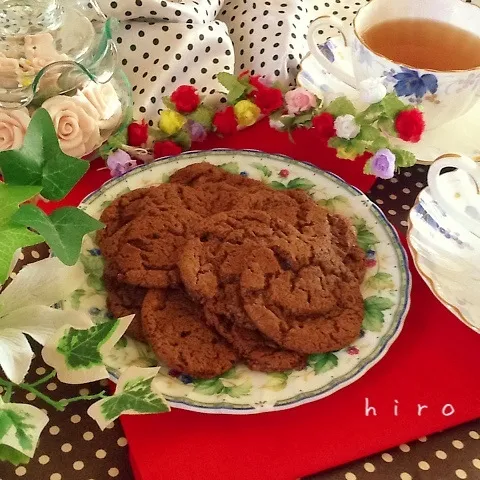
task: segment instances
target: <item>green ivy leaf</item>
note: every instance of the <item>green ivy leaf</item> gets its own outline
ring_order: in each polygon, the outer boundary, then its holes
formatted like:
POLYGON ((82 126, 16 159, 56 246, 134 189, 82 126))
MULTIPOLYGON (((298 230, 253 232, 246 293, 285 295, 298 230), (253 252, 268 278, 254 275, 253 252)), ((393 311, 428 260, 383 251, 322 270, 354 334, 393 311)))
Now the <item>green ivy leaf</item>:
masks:
POLYGON ((268 374, 267 373, 268 379, 266 383, 265 382, 264 388, 274 391, 279 391, 283 390, 286 386, 288 381, 288 373, 284 372, 273 372, 268 374))
POLYGON ((408 151, 404 150, 396 149, 392 149, 392 151, 395 155, 396 159, 396 167, 404 168, 413 166, 416 162, 416 158, 414 154, 408 151))
POLYGON ((224 393, 234 398, 239 398, 243 396, 247 395, 251 392, 252 386, 252 384, 250 380, 248 380, 243 383, 239 385, 230 386, 224 387, 224 393))
POLYGON ((309 190, 315 186, 315 183, 305 178, 298 177, 289 181, 286 187, 288 189, 296 189, 309 190))
POLYGON ((168 412, 170 409, 164 397, 157 392, 153 387, 152 383, 159 369, 157 368, 149 368, 129 367, 120 377, 115 393, 111 397, 100 400, 89 407, 88 413, 98 424, 102 430, 113 421, 123 414, 151 414, 168 412))
POLYGON ((209 131, 212 127, 212 123, 213 119, 215 113, 213 109, 209 107, 204 105, 200 105, 197 109, 188 116, 188 118, 200 124, 209 131))
POLYGON ((65 197, 72 188, 88 170, 89 162, 64 154, 60 147, 52 120, 46 110, 40 108, 33 114, 25 136, 23 145, 19 150, 0 151, 0 168, 6 183, 13 185, 27 185, 42 186, 41 192, 42 196, 50 200, 60 200, 65 197))
POLYGON ((80 306, 80 300, 85 294, 86 293, 84 289, 78 289, 73 292, 73 293, 70 298, 71 302, 71 306, 76 310, 78 310, 80 306))
POLYGON ((21 452, 7 445, 0 444, 0 461, 7 461, 13 465, 16 466, 24 464, 29 464, 30 458, 21 452))
POLYGON ((194 390, 205 395, 214 395, 222 393, 224 390, 223 384, 219 378, 212 379, 205 379, 207 380, 198 379, 194 380, 194 390))
POLYGON ((379 243, 379 241, 375 235, 368 227, 365 220, 362 218, 357 216, 353 216, 352 220, 357 232, 357 241, 359 246, 365 251, 370 250, 372 246, 379 243))
POLYGON ((269 186, 274 189, 279 190, 283 190, 287 189, 287 186, 280 182, 277 181, 273 181, 269 183, 269 186))
POLYGON ((268 178, 269 177, 272 175, 272 171, 265 165, 260 163, 252 163, 251 166, 255 168, 257 170, 261 172, 264 176, 268 178))
POLYGON ((102 223, 86 214, 85 212, 74 207, 63 207, 56 210, 48 217, 39 207, 32 205, 23 205, 13 216, 12 221, 17 224, 32 228, 42 235, 56 256, 66 265, 74 265, 79 257, 82 242, 84 235, 104 227, 102 223))
POLYGON ((0 252, 3 252, 0 256, 0 286, 7 279, 11 262, 15 252, 20 248, 38 244, 44 241, 43 237, 19 225, 12 222, 12 217, 19 209, 19 205, 40 193, 42 187, 30 186, 11 186, 0 182, 0 252))
POLYGON ((175 142, 178 145, 182 147, 182 149, 186 150, 190 149, 191 145, 191 138, 187 131, 181 129, 178 133, 173 136, 171 140, 175 142))
POLYGON ((392 307, 394 304, 391 300, 386 298, 376 296, 372 296, 364 299, 364 318, 362 326, 364 330, 372 331, 377 332, 381 331, 384 321, 384 311, 392 307))
POLYGON ((308 359, 308 363, 314 370, 316 375, 320 374, 332 369, 338 365, 338 359, 335 354, 330 352, 330 353, 313 354, 309 355, 308 359))
POLYGON ((367 280, 365 284, 366 287, 377 290, 394 289, 394 284, 392 275, 387 273, 382 272, 378 272, 367 280))
POLYGON ((243 97, 247 90, 248 86, 240 81, 239 81, 237 77, 233 75, 226 72, 221 72, 217 75, 217 79, 221 85, 225 87, 227 91, 227 99, 228 103, 232 105, 236 103, 243 97))
POLYGON ((349 114, 355 116, 356 112, 355 106, 353 104, 348 98, 344 97, 339 97, 334 100, 327 106, 325 111, 336 117, 349 114))
POLYGON ((381 102, 380 102, 384 110, 384 114, 389 118, 394 120, 398 113, 406 108, 406 105, 400 100, 396 94, 392 92, 386 95, 381 102))
POLYGON ((233 174, 238 174, 240 173, 240 169, 238 163, 236 162, 230 162, 218 166, 227 172, 233 174))

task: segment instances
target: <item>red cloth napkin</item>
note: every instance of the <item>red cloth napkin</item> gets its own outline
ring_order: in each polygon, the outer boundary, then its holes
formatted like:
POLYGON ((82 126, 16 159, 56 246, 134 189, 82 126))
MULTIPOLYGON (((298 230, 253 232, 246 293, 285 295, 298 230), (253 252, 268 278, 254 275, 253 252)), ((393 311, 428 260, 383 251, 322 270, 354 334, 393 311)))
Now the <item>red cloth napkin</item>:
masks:
POLYGON ((451 314, 437 301, 411 265, 413 280, 412 304, 404 329, 383 360, 357 382, 324 399, 286 411, 253 415, 214 415, 190 412, 176 409, 167 414, 151 416, 123 416, 122 422, 129 445, 132 464, 137 480, 217 480, 288 480, 334 467, 476 418, 480 416, 480 387, 478 382, 480 347, 480 336, 468 328, 451 314), (365 416, 365 400, 376 409, 376 415, 365 416), (418 404, 427 406, 418 417, 418 404), (393 412, 398 405, 398 416, 393 412))

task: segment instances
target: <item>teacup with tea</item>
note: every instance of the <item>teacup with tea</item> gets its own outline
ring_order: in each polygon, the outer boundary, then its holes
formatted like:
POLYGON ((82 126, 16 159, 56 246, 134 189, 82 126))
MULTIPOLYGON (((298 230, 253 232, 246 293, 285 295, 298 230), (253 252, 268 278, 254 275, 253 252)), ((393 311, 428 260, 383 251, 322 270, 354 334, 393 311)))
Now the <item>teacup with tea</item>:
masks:
POLYGON ((354 19, 352 27, 346 27, 337 17, 323 16, 313 21, 309 28, 308 39, 310 52, 321 66, 340 80, 354 88, 363 80, 380 77, 405 103, 422 106, 428 130, 464 115, 480 98, 480 7, 458 0, 372 0, 369 4, 361 8, 354 19), (331 24, 340 31, 347 47, 351 49, 353 75, 330 55, 325 55, 325 50, 319 47, 316 40, 318 29, 331 24))

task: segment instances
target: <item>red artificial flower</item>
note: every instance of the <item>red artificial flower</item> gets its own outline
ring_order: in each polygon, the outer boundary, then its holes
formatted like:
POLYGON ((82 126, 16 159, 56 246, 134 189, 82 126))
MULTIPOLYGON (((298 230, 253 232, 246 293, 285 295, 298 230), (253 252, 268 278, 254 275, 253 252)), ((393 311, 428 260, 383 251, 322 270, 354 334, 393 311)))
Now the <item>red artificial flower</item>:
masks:
POLYGON ((189 113, 193 112, 197 108, 200 103, 200 98, 196 90, 196 88, 190 85, 182 85, 177 88, 171 95, 170 100, 174 103, 176 108, 178 112, 183 113, 189 113))
POLYGON ((182 152, 182 148, 174 142, 167 140, 163 141, 158 141, 154 143, 153 150, 155 159, 167 156, 171 156, 178 155, 182 152))
POLYGON ((129 125, 127 130, 128 138, 128 146, 138 147, 142 146, 147 141, 148 137, 148 123, 147 125, 143 119, 142 122, 138 123, 134 122, 129 125))
POLYGON ((425 129, 425 123, 422 112, 415 108, 400 112, 395 119, 395 128, 399 136, 402 140, 414 143, 419 142, 425 129))
POLYGON ((254 101, 256 105, 260 108, 262 114, 268 115, 284 106, 284 101, 282 91, 276 88, 266 86, 260 82, 259 76, 250 78, 250 84, 256 87, 251 93, 250 96, 254 101))
POLYGON ((215 127, 216 132, 222 135, 230 135, 236 132, 237 130, 238 123, 232 106, 228 106, 227 108, 222 111, 217 112, 214 116, 212 122, 215 127))
POLYGON ((312 124, 318 136, 320 136, 323 140, 328 141, 331 137, 335 136, 336 133, 334 125, 335 118, 330 113, 324 112, 319 115, 315 116, 312 120, 312 124))

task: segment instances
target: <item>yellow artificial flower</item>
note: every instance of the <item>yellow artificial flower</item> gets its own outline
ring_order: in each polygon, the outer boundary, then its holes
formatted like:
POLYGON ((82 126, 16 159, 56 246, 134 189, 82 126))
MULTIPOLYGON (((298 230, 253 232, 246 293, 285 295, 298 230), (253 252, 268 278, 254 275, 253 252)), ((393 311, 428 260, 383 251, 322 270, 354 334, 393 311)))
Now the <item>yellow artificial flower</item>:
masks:
POLYGON ((240 100, 234 107, 234 112, 239 125, 243 127, 247 127, 252 125, 256 122, 260 115, 261 111, 259 107, 252 102, 248 100, 240 100))
POLYGON ((172 110, 166 110, 162 111, 158 124, 160 129, 165 133, 170 136, 175 134, 183 127, 187 120, 184 116, 177 112, 172 110))

